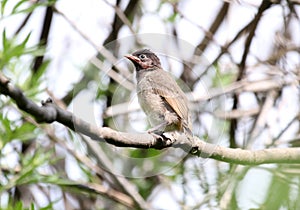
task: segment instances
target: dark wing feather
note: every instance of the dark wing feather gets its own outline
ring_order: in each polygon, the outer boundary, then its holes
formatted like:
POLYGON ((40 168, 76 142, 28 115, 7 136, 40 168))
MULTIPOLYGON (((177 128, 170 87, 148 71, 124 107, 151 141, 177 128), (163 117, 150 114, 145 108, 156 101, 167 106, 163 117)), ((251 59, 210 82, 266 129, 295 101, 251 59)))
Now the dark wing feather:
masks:
POLYGON ((174 93, 170 93, 174 95, 170 96, 171 95, 167 93, 170 91, 163 90, 160 88, 158 89, 154 89, 155 92, 161 96, 161 97, 171 108, 181 119, 187 119, 187 115, 188 111, 184 100, 179 94, 175 95, 174 93))

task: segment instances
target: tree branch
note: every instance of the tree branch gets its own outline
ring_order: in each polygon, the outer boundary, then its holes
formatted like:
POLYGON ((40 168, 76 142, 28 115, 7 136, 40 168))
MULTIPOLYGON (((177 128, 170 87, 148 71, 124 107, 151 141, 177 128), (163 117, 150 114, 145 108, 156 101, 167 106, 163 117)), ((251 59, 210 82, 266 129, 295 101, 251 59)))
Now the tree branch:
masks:
POLYGON ((159 138, 155 139, 151 134, 134 134, 117 131, 107 127, 96 127, 75 116, 71 112, 61 109, 49 100, 42 102, 42 106, 39 106, 31 100, 26 97, 20 89, 10 84, 9 80, 0 72, 0 93, 8 96, 12 98, 20 109, 34 116, 39 123, 45 122, 47 123, 58 122, 77 132, 84 134, 97 141, 104 141, 110 144, 120 147, 149 148, 161 149, 172 146, 181 148, 187 151, 191 154, 231 163, 247 165, 255 165, 269 163, 300 163, 300 148, 280 148, 251 151, 239 149, 233 149, 207 143, 195 137, 193 141, 174 134, 175 144, 174 141, 168 141, 170 138, 163 136, 163 141, 159 138))
MULTIPOLYGON (((53 10, 52 6, 48 6, 45 12, 44 21, 43 20, 43 25, 40 37, 40 45, 43 46, 47 46, 50 30, 50 29, 52 22, 53 14, 53 10)), ((36 73, 42 64, 44 60, 44 55, 40 55, 42 56, 37 56, 34 61, 32 70, 36 73)))

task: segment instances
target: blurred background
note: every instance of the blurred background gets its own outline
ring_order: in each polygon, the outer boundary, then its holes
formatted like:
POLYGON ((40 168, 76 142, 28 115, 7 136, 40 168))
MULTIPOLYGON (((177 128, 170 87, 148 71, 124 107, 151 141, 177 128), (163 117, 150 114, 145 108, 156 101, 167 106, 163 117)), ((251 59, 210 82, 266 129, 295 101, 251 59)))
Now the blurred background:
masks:
MULTIPOLYGON (((26 96, 37 103, 51 97, 56 104, 93 124, 131 133, 143 132, 149 128, 149 124, 137 101, 135 90, 135 75, 133 65, 123 56, 141 48, 149 48, 160 57, 164 69, 171 73, 188 96, 192 113, 194 134, 205 141, 226 147, 253 150, 272 148, 298 147, 300 143, 299 129, 300 15, 300 2, 296 0, 275 0, 271 1, 247 0, 233 1, 211 0, 152 0, 87 0, 83 1, 59 0, 2 0, 0 14, 0 70, 15 85, 21 88, 26 96)), ((39 125, 32 116, 18 109, 15 103, 8 97, 0 94, 0 209, 215 209, 300 209, 300 165, 270 164, 255 166, 244 166, 191 156, 177 149, 171 148, 162 150, 126 148, 120 148, 101 142, 96 142, 57 123, 39 125)))

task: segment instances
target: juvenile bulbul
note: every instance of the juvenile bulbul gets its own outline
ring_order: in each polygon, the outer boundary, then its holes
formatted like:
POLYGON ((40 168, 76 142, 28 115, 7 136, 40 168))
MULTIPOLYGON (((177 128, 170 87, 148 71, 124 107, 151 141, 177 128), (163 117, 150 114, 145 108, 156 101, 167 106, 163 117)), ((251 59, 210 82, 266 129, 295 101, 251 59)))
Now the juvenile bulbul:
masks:
POLYGON ((124 56, 127 58, 134 64, 136 72, 137 86, 137 94, 139 103, 151 123, 152 128, 147 131, 156 137, 164 132, 173 131, 178 131, 183 132, 192 136, 192 129, 190 119, 187 99, 184 93, 170 74, 162 69, 160 61, 158 57, 154 53, 147 49, 143 49, 137 51, 130 55, 124 56))

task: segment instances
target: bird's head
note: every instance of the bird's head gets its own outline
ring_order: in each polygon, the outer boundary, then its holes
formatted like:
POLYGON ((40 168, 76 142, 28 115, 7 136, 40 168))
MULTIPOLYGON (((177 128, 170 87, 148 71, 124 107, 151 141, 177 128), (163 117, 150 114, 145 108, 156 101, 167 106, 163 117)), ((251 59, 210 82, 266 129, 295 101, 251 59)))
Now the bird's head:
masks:
POLYGON ((135 52, 133 54, 125 55, 125 57, 129 59, 134 65, 136 69, 136 71, 144 70, 148 69, 152 69, 156 67, 161 68, 161 64, 159 58, 152 52, 148 49, 143 49, 135 52))

